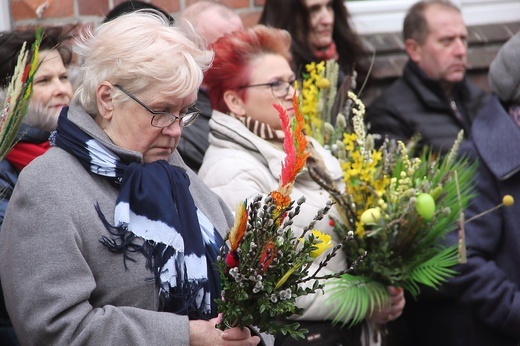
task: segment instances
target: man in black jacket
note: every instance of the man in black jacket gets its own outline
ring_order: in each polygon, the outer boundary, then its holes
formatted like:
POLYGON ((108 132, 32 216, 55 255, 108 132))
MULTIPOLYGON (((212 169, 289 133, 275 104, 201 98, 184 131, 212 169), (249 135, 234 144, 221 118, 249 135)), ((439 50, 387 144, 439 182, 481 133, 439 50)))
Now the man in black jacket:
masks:
MULTIPOLYGON (((241 29, 243 25, 241 18, 234 11, 223 4, 211 1, 199 1, 187 7, 182 13, 182 17, 190 22, 200 36, 206 40, 209 45, 225 34, 241 29)), ((183 129, 183 134, 177 148, 185 163, 193 170, 197 173, 201 165, 204 155, 209 145, 208 134, 209 136, 209 120, 211 116, 212 110, 209 98, 202 85, 198 94, 197 107, 201 109, 201 113, 196 121, 190 126, 183 129)))
POLYGON ((436 152, 445 153, 451 148, 460 130, 464 129, 465 137, 469 136, 471 122, 487 98, 487 94, 472 83, 465 75, 467 63, 467 31, 460 10, 448 1, 435 0, 431 1, 420 1, 410 8, 404 20, 403 32, 406 52, 409 57, 402 76, 368 107, 366 117, 370 127, 370 132, 406 141, 416 134, 420 134, 422 139, 421 144, 429 146, 436 152))
MULTIPOLYGON (((450 150, 460 130, 464 130, 465 138, 469 137, 472 122, 489 98, 488 94, 473 84, 466 76, 467 58, 467 31, 460 10, 447 0, 419 1, 410 8, 404 20, 403 31, 406 51, 409 58, 401 77, 368 107, 366 117, 372 133, 406 141, 418 133, 421 137, 420 145, 430 147, 434 152, 445 154, 450 150)), ((388 346, 449 345, 438 340, 450 339, 443 324, 448 322, 447 315, 453 313, 453 304, 440 293, 422 286, 417 302, 409 296, 402 316, 397 320, 386 325, 389 332, 384 344, 388 346), (432 334, 432 325, 437 326, 432 334)))

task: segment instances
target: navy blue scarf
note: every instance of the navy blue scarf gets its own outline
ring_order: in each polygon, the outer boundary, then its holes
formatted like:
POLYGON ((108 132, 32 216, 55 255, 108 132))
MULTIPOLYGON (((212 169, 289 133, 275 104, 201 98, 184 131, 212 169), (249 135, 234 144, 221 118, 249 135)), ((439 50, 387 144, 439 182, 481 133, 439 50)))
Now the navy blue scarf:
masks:
POLYGON ((132 260, 132 253, 139 252, 147 257, 147 267, 154 273, 155 281, 159 288, 160 310, 189 316, 192 319, 208 319, 217 316, 215 299, 220 297, 219 277, 214 265, 224 241, 212 224, 202 212, 196 208, 189 189, 189 177, 182 168, 173 166, 164 160, 143 164, 137 162, 125 163, 113 152, 79 128, 67 118, 67 107, 59 117, 57 129, 50 142, 75 156, 87 170, 110 180, 120 190, 116 202, 113 226, 108 222, 100 209, 99 205, 94 206, 111 235, 100 240, 110 251, 123 254, 126 268, 126 260, 132 260))

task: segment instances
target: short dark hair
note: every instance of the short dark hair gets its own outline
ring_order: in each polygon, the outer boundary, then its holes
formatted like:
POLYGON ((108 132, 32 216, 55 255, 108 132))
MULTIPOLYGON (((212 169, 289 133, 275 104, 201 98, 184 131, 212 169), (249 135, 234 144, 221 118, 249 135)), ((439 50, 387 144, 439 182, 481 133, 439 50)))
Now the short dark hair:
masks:
MULTIPOLYGON (((22 46, 26 41, 26 48, 30 49, 36 39, 37 28, 30 28, 32 29, 7 31, 0 33, 0 88, 7 87, 14 72, 22 46)), ((75 26, 66 27, 56 26, 51 27, 43 27, 42 40, 40 44, 40 50, 50 50, 55 49, 60 53, 65 67, 70 64, 72 57, 72 51, 70 46, 64 43, 66 40, 71 39, 75 26)))
POLYGON ((161 12, 172 24, 176 21, 173 16, 163 9, 156 6, 152 4, 141 1, 134 0, 130 0, 121 3, 116 6, 111 10, 109 11, 104 20, 103 23, 110 21, 126 13, 134 12, 138 10, 153 10, 161 12))
MULTIPOLYGON (((287 30, 292 35, 292 50, 295 67, 300 69, 311 62, 320 60, 315 55, 308 41, 308 35, 311 29, 310 18, 310 14, 306 5, 305 0, 266 0, 264 6, 259 22, 261 24, 287 30)), ((351 27, 349 14, 343 0, 332 0, 332 6, 334 13, 334 19, 333 38, 339 57, 338 61, 342 70, 348 74, 350 74, 354 68, 359 71, 362 66, 362 61, 366 54, 365 49, 359 36, 351 27)))
POLYGON ((427 9, 432 6, 435 5, 441 6, 445 8, 454 10, 460 13, 460 9, 458 7, 448 0, 424 0, 416 3, 408 10, 403 23, 403 40, 411 39, 416 40, 419 44, 423 44, 429 32, 428 24, 424 14, 427 9))

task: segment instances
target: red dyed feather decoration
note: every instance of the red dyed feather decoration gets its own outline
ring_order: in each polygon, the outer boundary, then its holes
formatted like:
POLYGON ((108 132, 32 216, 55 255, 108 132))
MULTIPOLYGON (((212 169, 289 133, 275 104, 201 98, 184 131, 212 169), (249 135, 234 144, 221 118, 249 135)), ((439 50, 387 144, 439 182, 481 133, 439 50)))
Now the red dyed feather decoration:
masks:
POLYGON ((278 104, 274 105, 279 113, 285 137, 284 142, 284 148, 286 155, 285 159, 282 165, 282 171, 280 176, 279 191, 283 189, 290 193, 290 188, 293 185, 297 175, 305 165, 309 153, 305 151, 307 144, 307 140, 303 132, 304 118, 300 111, 297 97, 294 94, 293 98, 293 102, 295 113, 295 119, 291 122, 287 113, 284 107, 278 104))

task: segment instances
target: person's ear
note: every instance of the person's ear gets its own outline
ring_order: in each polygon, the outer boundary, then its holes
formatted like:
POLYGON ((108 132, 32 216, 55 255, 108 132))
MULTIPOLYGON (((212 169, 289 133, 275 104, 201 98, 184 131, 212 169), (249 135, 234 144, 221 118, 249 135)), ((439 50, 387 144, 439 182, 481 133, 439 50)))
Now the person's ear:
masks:
POLYGON ((421 61, 422 55, 422 48, 421 46, 416 40, 412 39, 406 39, 405 42, 405 49, 407 54, 413 62, 418 63, 421 61))
POLYGON ((114 89, 113 85, 106 81, 105 81, 98 85, 96 92, 97 106, 99 115, 106 119, 110 118, 114 108, 113 95, 114 89))
POLYGON ((234 91, 229 90, 224 93, 223 97, 224 101, 229 109, 231 113, 232 113, 237 116, 245 116, 246 114, 245 106, 243 101, 235 91, 234 91))

